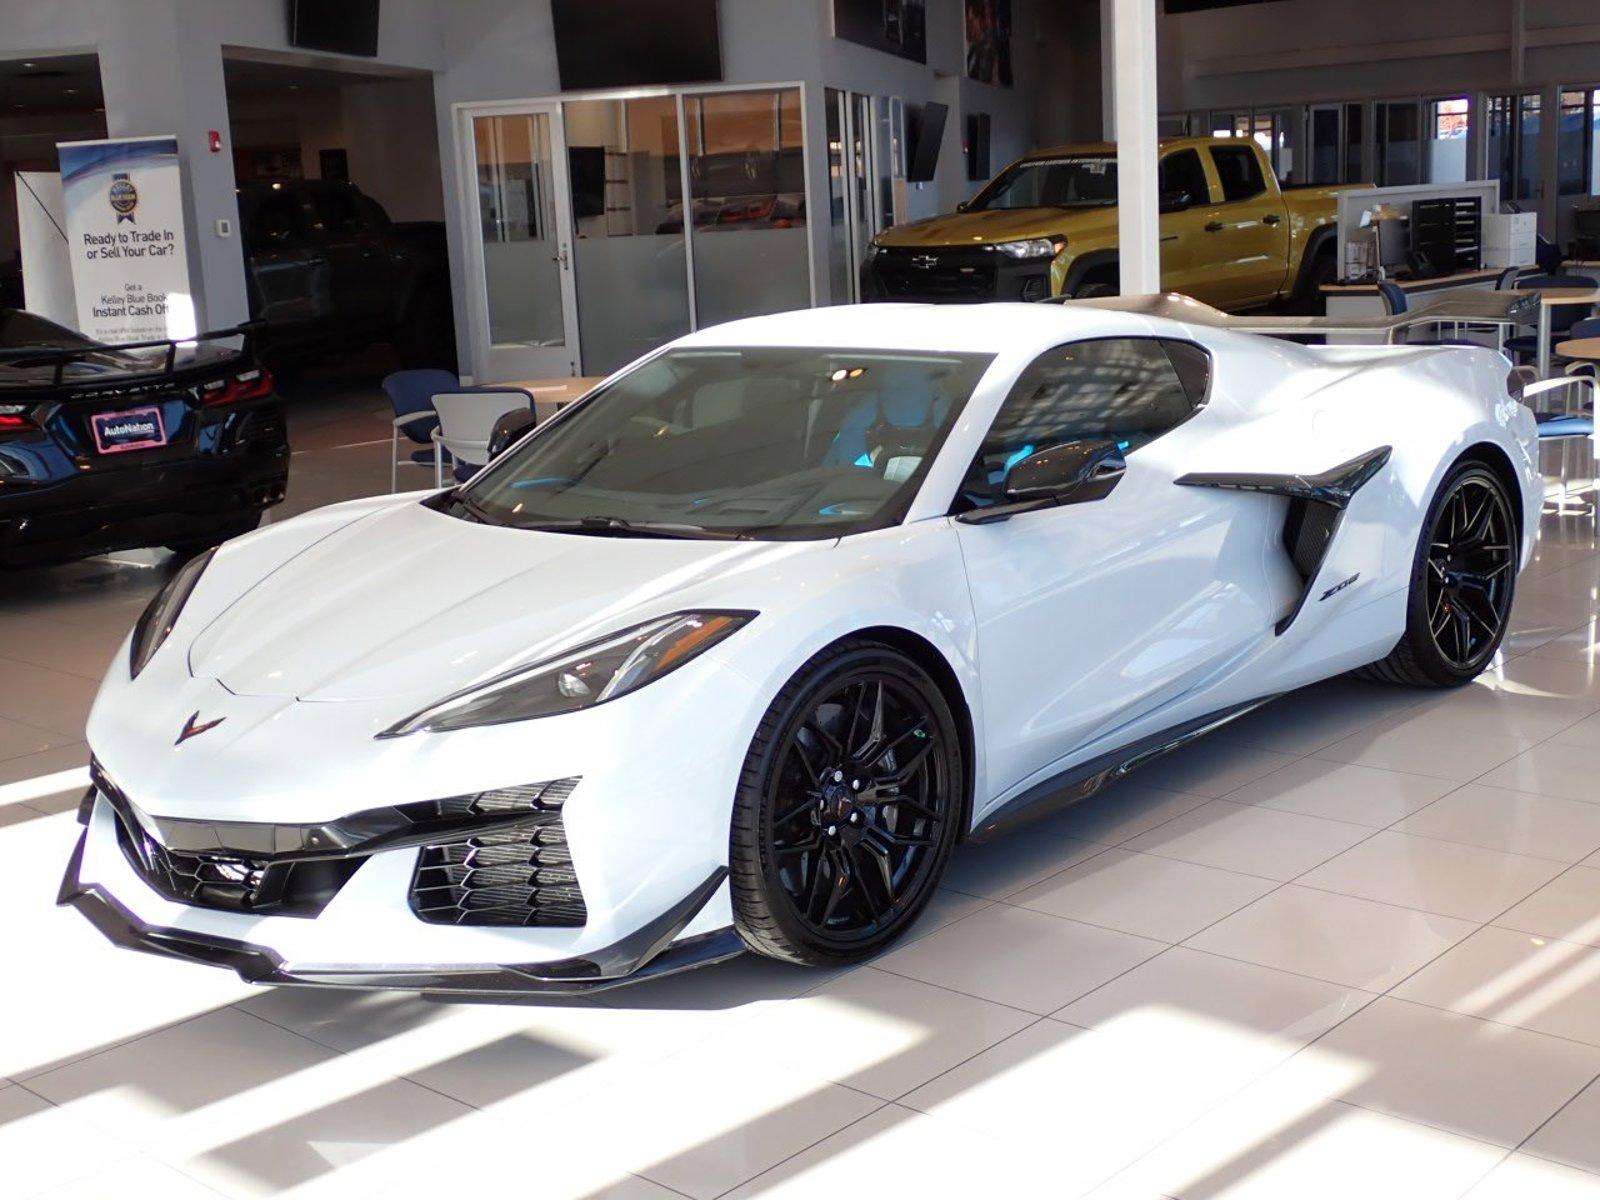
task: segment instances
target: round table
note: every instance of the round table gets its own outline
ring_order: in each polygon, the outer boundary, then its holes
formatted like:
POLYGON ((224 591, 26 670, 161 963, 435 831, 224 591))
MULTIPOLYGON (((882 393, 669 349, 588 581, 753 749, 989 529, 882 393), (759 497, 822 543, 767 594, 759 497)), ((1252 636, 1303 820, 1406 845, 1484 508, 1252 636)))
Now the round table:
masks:
POLYGON ((1566 340, 1554 346, 1555 353, 1570 359, 1600 362, 1600 336, 1566 340))
POLYGON ((1541 300, 1537 337, 1537 371, 1541 379, 1549 377, 1551 368, 1551 310, 1557 307, 1579 305, 1579 306, 1600 304, 1600 288, 1586 287, 1559 287, 1538 289, 1511 289, 1523 294, 1537 294, 1541 300))

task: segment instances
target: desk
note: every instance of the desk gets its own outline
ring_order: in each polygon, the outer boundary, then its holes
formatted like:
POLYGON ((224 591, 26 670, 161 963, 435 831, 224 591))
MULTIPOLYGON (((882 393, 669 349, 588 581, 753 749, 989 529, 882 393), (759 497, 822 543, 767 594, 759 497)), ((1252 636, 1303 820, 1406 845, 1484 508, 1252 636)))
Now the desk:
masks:
POLYGON ((1575 288, 1515 289, 1519 294, 1537 294, 1540 300, 1540 309, 1537 330, 1537 373, 1540 379, 1548 378, 1551 370, 1551 313, 1554 308, 1575 305, 1591 307, 1600 302, 1600 289, 1580 287, 1575 288))
POLYGON ((1555 346, 1555 353, 1571 359, 1595 362, 1600 362, 1600 336, 1563 341, 1555 346))
MULTIPOLYGON (((1499 269, 1485 269, 1422 279, 1399 279, 1387 280, 1405 292, 1409 308, 1417 308, 1444 295, 1460 292, 1493 291, 1503 271, 1499 269)), ((1320 290, 1328 317, 1344 320, 1379 316, 1388 314, 1387 303, 1375 282, 1323 285, 1320 290)), ((1327 338, 1328 344, 1370 343, 1376 339, 1336 335, 1327 338)))
POLYGON ((603 377, 566 377, 562 378, 532 379, 501 381, 490 386, 501 386, 521 388, 531 393, 534 397, 536 413, 541 421, 546 420, 556 412, 580 398, 603 381, 603 377))

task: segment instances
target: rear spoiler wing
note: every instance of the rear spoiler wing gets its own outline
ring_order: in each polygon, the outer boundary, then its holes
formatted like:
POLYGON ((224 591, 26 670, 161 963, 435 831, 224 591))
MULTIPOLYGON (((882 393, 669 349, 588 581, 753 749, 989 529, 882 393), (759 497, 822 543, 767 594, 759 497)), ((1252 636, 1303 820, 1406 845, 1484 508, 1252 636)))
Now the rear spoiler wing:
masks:
POLYGON ((1361 317, 1270 316, 1228 314, 1175 292, 1163 295, 1077 299, 1053 297, 1041 303, 1055 303, 1112 310, 1239 332, 1281 337, 1343 335, 1377 335, 1392 343, 1397 333, 1413 327, 1451 323, 1512 327, 1534 324, 1538 318, 1540 300, 1537 294, 1508 291, 1473 290, 1453 292, 1401 313, 1361 317))
POLYGON ((23 358, 33 362, 54 364, 54 374, 50 386, 59 388, 63 383, 65 368, 71 363, 98 353, 123 353, 165 348, 162 370, 143 373, 151 375, 170 375, 175 373, 179 348, 234 337, 242 338, 237 357, 248 359, 253 357, 256 339, 265 327, 266 321, 257 319, 229 328, 198 333, 190 337, 178 339, 163 339, 121 344, 95 343, 75 348, 28 348, 0 349, 0 366, 11 359, 23 358))

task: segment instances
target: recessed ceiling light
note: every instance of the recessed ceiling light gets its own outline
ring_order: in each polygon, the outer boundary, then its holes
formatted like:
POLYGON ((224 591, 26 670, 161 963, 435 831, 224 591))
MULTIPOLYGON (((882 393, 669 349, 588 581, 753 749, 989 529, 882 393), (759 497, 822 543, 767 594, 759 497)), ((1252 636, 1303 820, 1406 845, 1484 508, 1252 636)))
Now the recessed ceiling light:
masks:
POLYGON ((291 83, 287 85, 289 90, 299 90, 300 85, 291 83))
POLYGON ((37 64, 32 61, 25 61, 21 64, 25 69, 29 69, 34 68, 37 64))
POLYGON ((69 95, 74 95, 78 93, 78 89, 69 87, 64 89, 64 94, 69 95))

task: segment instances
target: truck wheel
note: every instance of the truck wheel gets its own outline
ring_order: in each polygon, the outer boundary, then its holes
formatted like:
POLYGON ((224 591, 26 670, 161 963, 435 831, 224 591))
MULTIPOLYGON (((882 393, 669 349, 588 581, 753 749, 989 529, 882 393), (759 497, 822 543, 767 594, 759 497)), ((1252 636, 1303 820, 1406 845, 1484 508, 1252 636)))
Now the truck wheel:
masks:
POLYGON ((1289 305, 1293 315, 1320 316, 1325 315, 1326 305, 1321 288, 1336 281, 1337 272, 1334 255, 1329 251, 1318 255, 1304 275, 1299 289, 1289 305))
POLYGON ((1119 288, 1116 283, 1107 281, 1089 281, 1078 286, 1073 293, 1073 299, 1086 299, 1119 295, 1119 288))

